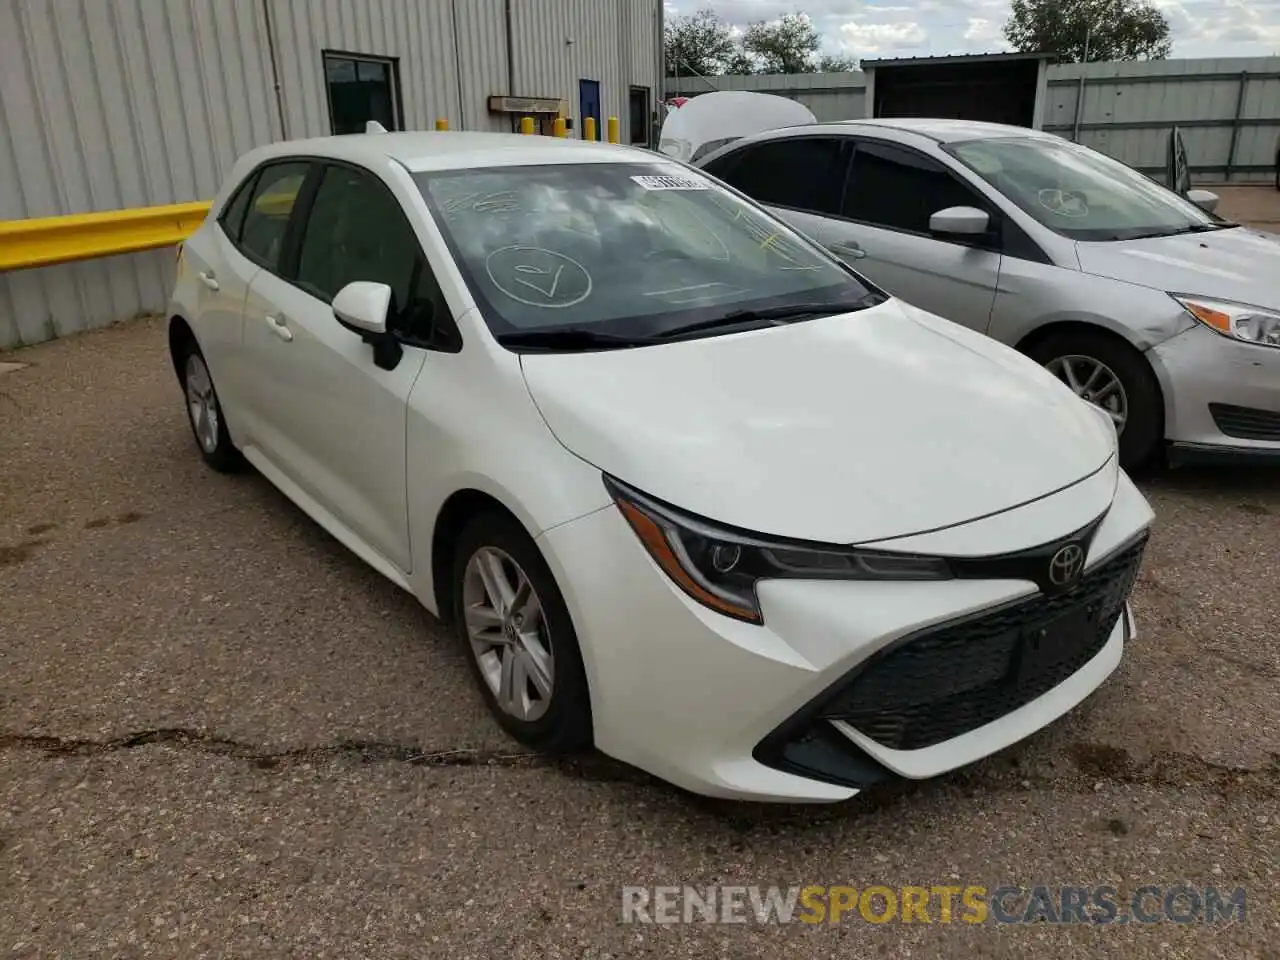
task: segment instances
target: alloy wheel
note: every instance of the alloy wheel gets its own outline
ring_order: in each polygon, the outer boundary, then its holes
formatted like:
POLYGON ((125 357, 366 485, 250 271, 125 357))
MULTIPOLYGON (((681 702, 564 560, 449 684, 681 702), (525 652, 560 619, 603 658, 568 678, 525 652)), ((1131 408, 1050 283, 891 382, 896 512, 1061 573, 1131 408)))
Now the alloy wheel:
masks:
POLYGON ((1123 432, 1129 412, 1127 395, 1119 378, 1111 368, 1095 358, 1079 355, 1069 355, 1055 358, 1044 365, 1047 369, 1065 383, 1076 395, 1100 408, 1109 414, 1114 423, 1118 435, 1123 432))
POLYGON ((198 354, 192 353, 187 357, 185 373, 185 385, 189 415, 198 441, 206 454, 214 454, 218 442, 220 414, 211 378, 204 361, 198 354))
POLYGON ((482 547, 473 553, 466 566, 463 581, 463 616, 472 651, 484 679, 500 710, 524 722, 536 721, 546 713, 552 699, 555 673, 551 640, 542 604, 526 573, 510 555, 494 547, 482 547))

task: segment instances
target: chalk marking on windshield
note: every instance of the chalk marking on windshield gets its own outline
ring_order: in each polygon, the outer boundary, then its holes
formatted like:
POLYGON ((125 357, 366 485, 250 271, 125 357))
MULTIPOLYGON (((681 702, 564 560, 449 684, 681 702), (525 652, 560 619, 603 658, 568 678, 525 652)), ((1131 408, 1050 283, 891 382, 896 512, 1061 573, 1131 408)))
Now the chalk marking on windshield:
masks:
POLYGON ((490 280, 498 290, 511 299, 528 306, 540 308, 559 309, 573 306, 587 299, 593 289, 593 280, 588 270, 578 261, 562 253, 544 248, 517 244, 499 248, 488 255, 485 262, 486 272, 490 280), (523 262, 512 265, 510 281, 533 290, 551 300, 560 288, 560 281, 566 267, 573 267, 582 274, 584 290, 575 297, 558 303, 532 300, 507 287, 494 274, 493 261, 498 255, 512 253, 519 254, 523 262), (539 266, 529 261, 535 254, 564 261, 557 266, 539 266), (522 277, 513 276, 517 273, 552 278, 549 288, 522 277))
POLYGON ((643 295, 648 297, 667 296, 674 294, 725 286, 723 282, 712 282, 702 284, 679 287, 656 291, 645 292, 643 295))

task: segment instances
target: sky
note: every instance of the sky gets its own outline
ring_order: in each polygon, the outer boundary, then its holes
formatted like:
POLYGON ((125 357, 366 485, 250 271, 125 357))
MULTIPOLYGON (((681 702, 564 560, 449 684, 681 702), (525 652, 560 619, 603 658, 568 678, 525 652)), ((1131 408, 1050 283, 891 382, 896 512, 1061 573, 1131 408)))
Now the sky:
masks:
MULTIPOLYGON (((708 6, 738 29, 753 21, 770 20, 789 12, 806 12, 821 32, 825 51, 866 59, 999 51, 1009 49, 1001 32, 1010 7, 1006 0, 804 0, 665 0, 667 17, 688 13, 708 6)), ((1280 56, 1280 0, 1154 0, 1170 23, 1174 58, 1280 56)))

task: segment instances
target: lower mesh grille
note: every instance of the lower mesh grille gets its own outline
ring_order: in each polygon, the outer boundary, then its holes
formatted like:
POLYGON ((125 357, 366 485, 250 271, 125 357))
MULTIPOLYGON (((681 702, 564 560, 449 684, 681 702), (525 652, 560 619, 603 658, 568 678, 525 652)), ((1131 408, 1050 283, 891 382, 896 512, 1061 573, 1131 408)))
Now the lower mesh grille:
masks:
POLYGON ((1240 439, 1271 441, 1280 442, 1280 413, 1251 408, 1220 404, 1210 404, 1209 409, 1216 425, 1225 435, 1240 439))
POLYGON ((823 719, 844 721, 879 744, 892 749, 913 750, 935 745, 990 723, 1037 698, 1072 676, 1102 649, 1115 626, 1134 585, 1146 544, 1145 538, 1086 573, 1072 591, 1054 597, 1039 596, 972 619, 939 627, 893 646, 864 665, 820 711, 823 719))

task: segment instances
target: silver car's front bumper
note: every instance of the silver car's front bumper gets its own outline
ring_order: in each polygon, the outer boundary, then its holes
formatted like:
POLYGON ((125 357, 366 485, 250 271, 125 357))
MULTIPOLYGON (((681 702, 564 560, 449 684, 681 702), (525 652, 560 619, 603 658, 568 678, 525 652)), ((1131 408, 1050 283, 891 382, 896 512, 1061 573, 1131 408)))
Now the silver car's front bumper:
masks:
POLYGON ((1199 325, 1146 351, 1161 385, 1165 404, 1165 435, 1173 447, 1171 459, 1175 461, 1208 457, 1242 457, 1280 460, 1280 349, 1234 341, 1199 325))

